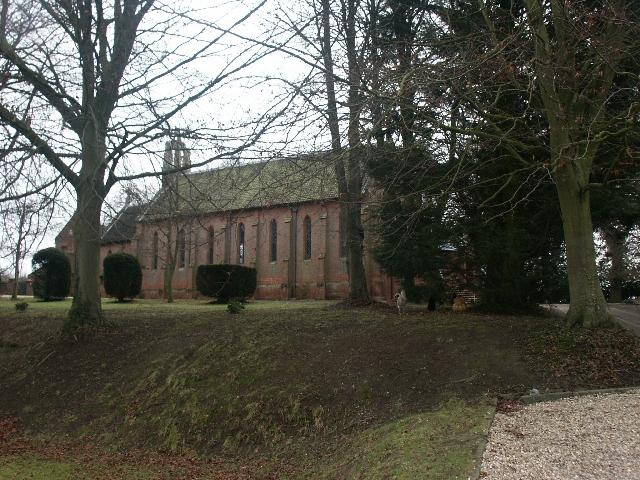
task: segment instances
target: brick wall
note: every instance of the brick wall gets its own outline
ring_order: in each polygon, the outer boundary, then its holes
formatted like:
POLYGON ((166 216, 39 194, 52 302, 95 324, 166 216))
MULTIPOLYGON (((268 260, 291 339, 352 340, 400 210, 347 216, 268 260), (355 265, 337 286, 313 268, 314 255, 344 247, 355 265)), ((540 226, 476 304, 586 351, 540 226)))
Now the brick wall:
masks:
MULTIPOLYGON (((337 201, 321 201, 291 206, 280 206, 205 216, 173 226, 171 234, 173 248, 178 229, 186 233, 184 266, 176 266, 174 277, 174 297, 179 298, 197 298, 195 287, 195 273, 198 265, 209 264, 211 253, 215 263, 240 263, 242 249, 244 265, 256 268, 258 272, 258 287, 254 298, 261 299, 329 299, 346 297, 348 292, 346 261, 342 254, 340 207, 337 201), (307 258, 307 217, 310 222, 310 258, 307 258), (276 225, 276 246, 273 246, 273 221, 276 225), (244 226, 244 244, 240 242, 244 226)), ((161 223, 140 223, 135 239, 125 250, 137 253, 143 267, 143 294, 145 298, 160 298, 164 295, 166 267, 167 227, 161 223), (153 260, 157 254, 157 269, 153 260)), ((365 261, 372 296, 389 299, 394 293, 391 281, 370 258, 366 256, 365 261)))

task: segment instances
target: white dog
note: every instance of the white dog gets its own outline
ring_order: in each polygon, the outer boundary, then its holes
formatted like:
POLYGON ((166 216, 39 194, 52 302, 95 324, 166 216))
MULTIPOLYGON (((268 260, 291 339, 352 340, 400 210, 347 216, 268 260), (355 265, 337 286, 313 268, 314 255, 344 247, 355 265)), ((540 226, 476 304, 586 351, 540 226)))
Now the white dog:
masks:
POLYGON ((407 297, 404 289, 403 289, 393 297, 396 301, 399 313, 399 314, 403 314, 405 310, 407 303, 407 297))

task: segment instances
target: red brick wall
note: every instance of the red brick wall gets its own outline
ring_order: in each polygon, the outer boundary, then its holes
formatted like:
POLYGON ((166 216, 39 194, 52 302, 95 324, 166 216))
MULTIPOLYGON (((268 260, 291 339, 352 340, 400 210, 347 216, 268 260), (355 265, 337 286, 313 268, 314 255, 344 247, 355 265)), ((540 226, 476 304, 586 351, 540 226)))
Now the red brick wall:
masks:
MULTIPOLYGON (((342 255, 341 218, 339 202, 333 201, 322 202, 318 201, 292 207, 284 206, 268 207, 229 214, 210 215, 184 222, 173 229, 171 237, 175 243, 177 229, 184 229, 188 239, 185 251, 185 266, 175 268, 173 283, 174 298, 199 298, 195 286, 195 273, 198 265, 209 263, 209 228, 213 227, 214 237, 213 243, 214 263, 239 263, 239 225, 243 223, 245 230, 244 264, 258 270, 258 287, 255 295, 256 299, 330 299, 345 298, 348 293, 348 282, 346 260, 342 255), (305 217, 311 218, 311 259, 305 259, 305 217), (271 221, 277 224, 277 249, 275 262, 271 257, 271 221)), ((162 223, 140 223, 134 239, 124 244, 102 245, 100 263, 109 252, 124 251, 138 256, 143 268, 143 297, 148 298, 161 298, 165 296, 167 233, 162 223), (154 268, 154 233, 158 233, 158 268, 154 268)), ((383 274, 369 255, 365 254, 365 265, 371 297, 390 299, 395 292, 393 281, 383 274)))

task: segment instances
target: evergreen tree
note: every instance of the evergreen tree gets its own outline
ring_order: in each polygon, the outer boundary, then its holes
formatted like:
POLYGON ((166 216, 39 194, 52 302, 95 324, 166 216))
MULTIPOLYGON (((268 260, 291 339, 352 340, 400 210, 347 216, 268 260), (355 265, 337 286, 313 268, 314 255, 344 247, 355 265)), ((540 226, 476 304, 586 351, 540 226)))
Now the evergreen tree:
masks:
POLYGON ((433 194, 433 180, 439 176, 435 172, 441 167, 423 150, 415 148, 408 152, 400 149, 380 148, 368 165, 369 171, 381 193, 381 198, 372 209, 374 235, 376 239, 372 252, 376 260, 389 275, 400 278, 410 301, 421 301, 433 297, 444 301, 445 293, 442 272, 454 268, 457 261, 451 245, 457 243, 455 237, 458 230, 451 218, 447 219, 447 203, 433 194), (415 279, 420 279, 420 286, 416 286, 415 279))
POLYGON ((33 286, 34 296, 41 299, 46 302, 48 301, 64 299, 70 293, 72 272, 69 258, 62 252, 52 247, 37 251, 32 258, 33 275, 34 279, 33 286))
POLYGON ((133 298, 141 293, 142 281, 142 268, 138 259, 133 255, 123 252, 116 252, 105 257, 103 264, 104 285, 105 291, 108 295, 115 297, 118 301, 122 301, 126 298, 133 298))

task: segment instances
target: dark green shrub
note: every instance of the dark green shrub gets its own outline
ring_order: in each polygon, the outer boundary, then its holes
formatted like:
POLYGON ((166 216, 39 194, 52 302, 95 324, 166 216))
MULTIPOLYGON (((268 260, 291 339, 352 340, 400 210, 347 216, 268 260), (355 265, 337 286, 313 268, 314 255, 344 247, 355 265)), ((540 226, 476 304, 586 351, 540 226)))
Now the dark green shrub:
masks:
POLYGON ((243 303, 239 301, 235 300, 231 300, 228 304, 227 308, 228 308, 229 313, 234 314, 241 313, 239 312, 245 308, 245 307, 243 303))
POLYGON ((407 297, 410 302, 415 303, 422 303, 429 298, 430 292, 430 288, 425 285, 414 285, 406 284, 408 285, 403 285, 406 292, 407 297))
POLYGON ((29 304, 25 301, 23 301, 15 304, 15 309, 20 312, 24 311, 28 308, 29 304))
POLYGON ((239 298, 243 299, 253 295, 257 287, 257 271, 253 268, 240 265, 220 264, 215 265, 200 265, 197 270, 196 277, 196 289, 203 295, 209 297, 216 297, 220 303, 226 303, 233 298, 239 298))
POLYGON ((33 274, 34 278, 33 285, 33 290, 34 296, 45 301, 63 299, 69 294, 71 286, 71 265, 69 259, 66 254, 52 247, 37 251, 32 260, 33 274))
POLYGON ((104 287, 107 295, 115 297, 120 301, 137 296, 141 292, 142 280, 142 268, 136 256, 123 252, 118 252, 108 255, 103 262, 104 287))

